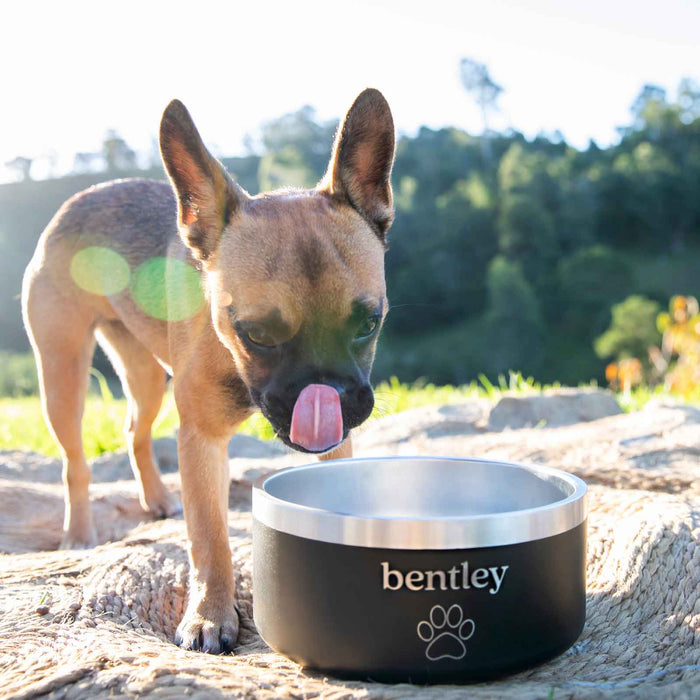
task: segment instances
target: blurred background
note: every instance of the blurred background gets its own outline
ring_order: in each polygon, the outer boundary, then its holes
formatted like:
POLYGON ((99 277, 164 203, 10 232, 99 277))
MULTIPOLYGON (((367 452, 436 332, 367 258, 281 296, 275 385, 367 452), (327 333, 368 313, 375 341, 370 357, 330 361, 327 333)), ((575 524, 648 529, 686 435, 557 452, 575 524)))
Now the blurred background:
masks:
MULTIPOLYGON (((513 371, 543 383, 657 387, 698 402, 700 326, 696 299, 700 293, 700 5, 682 0, 667 0, 662 8, 633 2, 562 3, 555 0, 467 2, 208 2, 27 2, 7 10, 2 46, 3 104, 0 138, 0 396, 36 394, 36 379, 20 314, 20 280, 42 230, 65 198, 97 182, 131 176, 164 179, 155 137, 162 109, 173 96, 185 101, 210 149, 251 194, 285 185, 312 187, 324 172, 337 122, 360 90, 369 85, 381 89, 391 104, 399 136, 393 180, 396 210, 387 257, 387 281, 392 308, 377 356, 374 379, 462 384, 481 378, 484 386, 513 371)), ((95 364, 110 379, 109 363, 99 354, 95 364)))

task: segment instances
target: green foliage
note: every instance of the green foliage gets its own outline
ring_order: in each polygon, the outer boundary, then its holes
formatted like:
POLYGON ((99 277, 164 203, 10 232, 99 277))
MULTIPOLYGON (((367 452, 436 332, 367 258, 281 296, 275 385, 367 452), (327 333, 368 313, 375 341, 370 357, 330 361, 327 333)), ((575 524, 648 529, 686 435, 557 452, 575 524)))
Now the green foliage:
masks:
POLYGON ((595 341, 594 347, 597 355, 602 358, 613 358, 617 360, 625 358, 638 358, 648 364, 647 352, 650 346, 658 345, 661 336, 656 326, 656 319, 660 309, 659 304, 642 296, 633 295, 612 307, 612 321, 610 327, 600 336, 595 341))
POLYGON ((690 296, 677 295, 671 298, 668 311, 658 315, 656 321, 657 329, 663 334, 661 346, 650 349, 649 354, 654 366, 654 374, 664 385, 670 391, 686 398, 700 396, 700 310, 697 298, 690 296))
POLYGON ((692 295, 694 290, 698 288, 698 270, 700 270, 700 248, 668 253, 661 255, 652 255, 642 252, 625 252, 624 256, 634 275, 633 287, 636 292, 660 302, 664 303, 675 294, 692 295))
POLYGON ((381 379, 395 375, 416 379, 425 377, 436 383, 445 384, 461 384, 472 380, 478 371, 483 371, 484 349, 484 323, 482 318, 445 326, 411 336, 392 334, 384 334, 381 338, 372 375, 381 379))
POLYGON ((541 359, 544 348, 544 324, 538 300, 532 287, 525 278, 520 265, 501 256, 496 256, 489 265, 487 280, 489 301, 484 324, 484 369, 493 374, 499 374, 515 368, 534 373, 541 369, 541 359))
POLYGON ((306 188, 311 187, 318 181, 318 177, 307 164, 298 148, 292 145, 287 145, 279 152, 265 154, 261 159, 258 173, 261 191, 273 190, 285 187, 293 187, 306 188))
MULTIPOLYGON (((560 384, 541 385, 532 378, 511 372, 508 376, 500 375, 494 384, 483 374, 479 379, 460 386, 441 386, 421 380, 409 384, 400 381, 394 376, 375 387, 376 404, 373 417, 379 417, 422 406, 455 403, 476 399, 499 400, 506 392, 523 393, 538 393, 550 388, 559 388, 560 384)), ((61 456, 44 423, 39 397, 23 397, 12 399, 0 399, 0 450, 29 450, 55 457, 61 456)), ((86 455, 89 460, 108 451, 125 449, 122 428, 126 410, 126 400, 89 394, 83 421, 83 436, 86 455)), ((652 388, 644 385, 617 395, 617 399, 623 409, 628 412, 641 409, 650 399, 671 399, 662 385, 652 388)), ((154 425, 153 437, 171 436, 178 425, 172 394, 168 394, 158 419, 154 425)), ((238 431, 263 439, 274 439, 272 429, 261 415, 255 413, 238 431)), ((693 395, 686 397, 685 402, 700 406, 700 387, 693 395)))
POLYGON ((259 191, 289 186, 296 187, 311 187, 320 179, 326 168, 333 137, 338 123, 334 120, 319 124, 315 118, 315 110, 307 105, 297 111, 267 122, 262 127, 262 142, 266 152, 261 161, 258 175, 259 179, 259 191))
POLYGON ((557 267, 558 284, 560 291, 559 301, 561 320, 567 331, 588 345, 605 327, 609 318, 609 309, 611 305, 624 299, 634 287, 633 273, 625 257, 621 254, 601 245, 582 249, 560 261, 557 267))
POLYGON ((438 252, 429 238, 425 240, 423 260, 429 263, 427 270, 429 286, 440 291, 432 300, 434 307, 433 315, 436 321, 445 321, 478 313, 483 307, 485 296, 485 279, 488 262, 497 251, 493 210, 488 206, 489 194, 486 185, 478 178, 474 177, 467 181, 458 181, 450 191, 436 200, 435 234, 443 244, 438 252), (442 283, 436 288, 435 282, 438 278, 442 283))
POLYGON ((499 225, 499 250, 510 259, 521 262, 526 276, 531 283, 536 284, 547 274, 557 256, 558 251, 552 216, 532 197, 522 194, 508 194, 502 201, 499 225))
POLYGON ((646 384, 638 386, 632 387, 630 391, 622 392, 618 392, 616 396, 618 403, 623 410, 628 413, 640 410, 651 400, 655 400, 663 402, 679 403, 694 406, 700 406, 700 386, 696 386, 692 392, 685 396, 670 393, 666 387, 661 384, 654 386, 650 386, 646 384))
POLYGON ((35 361, 31 353, 16 354, 4 352, 0 352, 0 397, 16 397, 34 395, 38 394, 39 388, 35 361))
POLYGON ((501 194, 509 194, 526 193, 538 200, 543 205, 551 205, 556 199, 557 195, 556 190, 557 184, 551 176, 549 170, 554 162, 546 150, 533 150, 531 146, 516 141, 508 150, 501 159, 498 170, 498 178, 501 194))
POLYGON ((573 255, 562 260, 558 267, 559 282, 565 299, 568 303, 578 302, 597 307, 604 307, 616 300, 624 297, 633 284, 633 274, 627 261, 622 255, 601 245, 579 250, 573 255))
POLYGON ((604 365, 595 353, 590 341, 575 335, 565 324, 557 327, 548 329, 541 365, 537 375, 540 380, 548 383, 557 381, 564 385, 577 385, 583 376, 595 380, 602 378, 604 365))
MULTIPOLYGON (((374 373, 380 379, 396 374, 406 381, 426 376, 432 381, 462 383, 475 380, 482 371, 493 381, 499 373, 512 368, 535 372, 542 381, 564 380, 570 383, 604 378, 604 364, 594 352, 593 341, 609 326, 611 306, 634 294, 664 303, 672 295, 700 296, 700 117, 700 85, 685 79, 674 96, 655 86, 645 86, 632 107, 630 121, 618 144, 602 149, 593 144, 579 152, 555 134, 528 140, 516 131, 476 138, 457 128, 420 128, 417 134, 399 138, 393 180, 397 214, 386 259, 387 285, 391 309, 374 373)), ((22 274, 42 230, 64 200, 76 192, 115 175, 104 170, 43 181, 28 180, 0 186, 0 344, 5 351, 26 352, 28 345, 21 321, 19 294, 22 274)), ((336 123, 319 121, 312 108, 306 107, 262 125, 257 154, 221 160, 247 190, 314 185, 325 171, 336 123)), ((127 145, 114 134, 105 139, 105 153, 95 156, 121 176, 164 177, 160 167, 137 171, 127 145)), ((468 60, 464 65, 465 84, 489 111, 478 89, 492 83, 485 67, 468 60)), ((22 393, 22 380, 8 379, 2 391, 22 393)), ((109 372, 107 362, 98 355, 98 367, 109 372)), ((270 430, 262 422, 254 430, 270 430)))

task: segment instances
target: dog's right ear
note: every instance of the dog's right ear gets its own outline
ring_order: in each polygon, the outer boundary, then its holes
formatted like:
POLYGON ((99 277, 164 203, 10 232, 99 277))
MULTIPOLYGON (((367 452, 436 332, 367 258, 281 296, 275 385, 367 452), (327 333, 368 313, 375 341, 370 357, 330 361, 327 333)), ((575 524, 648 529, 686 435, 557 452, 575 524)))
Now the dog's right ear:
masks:
POLYGON ((248 196, 246 192, 234 182, 221 163, 207 151, 188 111, 180 101, 175 99, 165 108, 160 125, 160 149, 165 168, 175 192, 178 205, 178 225, 183 240, 198 260, 207 260, 216 249, 221 234, 233 214, 248 196))
POLYGON ((344 199, 360 213, 374 228, 381 240, 385 241, 386 233, 394 218, 392 194, 390 180, 394 157, 395 144, 394 125, 389 105, 383 95, 377 89, 367 88, 356 99, 338 130, 331 159, 325 176, 318 186, 318 190, 344 199))

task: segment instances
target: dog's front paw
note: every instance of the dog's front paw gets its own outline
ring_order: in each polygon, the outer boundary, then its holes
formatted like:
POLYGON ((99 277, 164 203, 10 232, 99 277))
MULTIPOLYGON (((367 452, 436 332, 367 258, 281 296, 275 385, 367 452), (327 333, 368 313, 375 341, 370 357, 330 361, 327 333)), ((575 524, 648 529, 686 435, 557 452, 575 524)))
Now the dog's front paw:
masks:
POLYGON ((174 642, 185 649, 214 654, 220 654, 232 652, 238 635, 239 627, 239 620, 235 606, 230 607, 213 614, 204 614, 194 609, 188 609, 178 627, 174 642))
POLYGON ((89 549, 97 545, 97 537, 94 528, 79 531, 71 530, 64 532, 59 548, 61 550, 84 549, 89 549))
POLYGON ((176 516, 182 514, 182 506, 180 501, 175 495, 171 493, 161 484, 159 488, 154 488, 147 492, 142 493, 140 497, 140 501, 143 508, 157 518, 167 518, 176 516))
POLYGON ((59 549, 63 550, 80 549, 88 549, 94 547, 97 543, 97 537, 95 528, 93 522, 89 502, 80 502, 69 504, 64 525, 64 530, 59 549))

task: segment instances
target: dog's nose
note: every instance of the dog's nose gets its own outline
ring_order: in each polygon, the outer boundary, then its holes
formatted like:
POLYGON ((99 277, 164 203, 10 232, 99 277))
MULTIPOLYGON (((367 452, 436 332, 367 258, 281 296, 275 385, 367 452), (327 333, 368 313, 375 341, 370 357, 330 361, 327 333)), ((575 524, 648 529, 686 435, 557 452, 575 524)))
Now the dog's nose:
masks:
POLYGON ((344 371, 338 369, 332 370, 328 370, 317 372, 314 382, 327 385, 335 389, 341 398, 353 398, 358 388, 363 382, 351 369, 344 371))
POLYGON ((370 385, 364 382, 358 389, 356 395, 356 400, 362 404, 371 401, 373 402, 373 394, 372 389, 370 385))
POLYGON ((337 379, 327 379, 325 378, 321 380, 321 383, 325 384, 335 389, 338 393, 341 399, 347 394, 346 384, 337 379))

